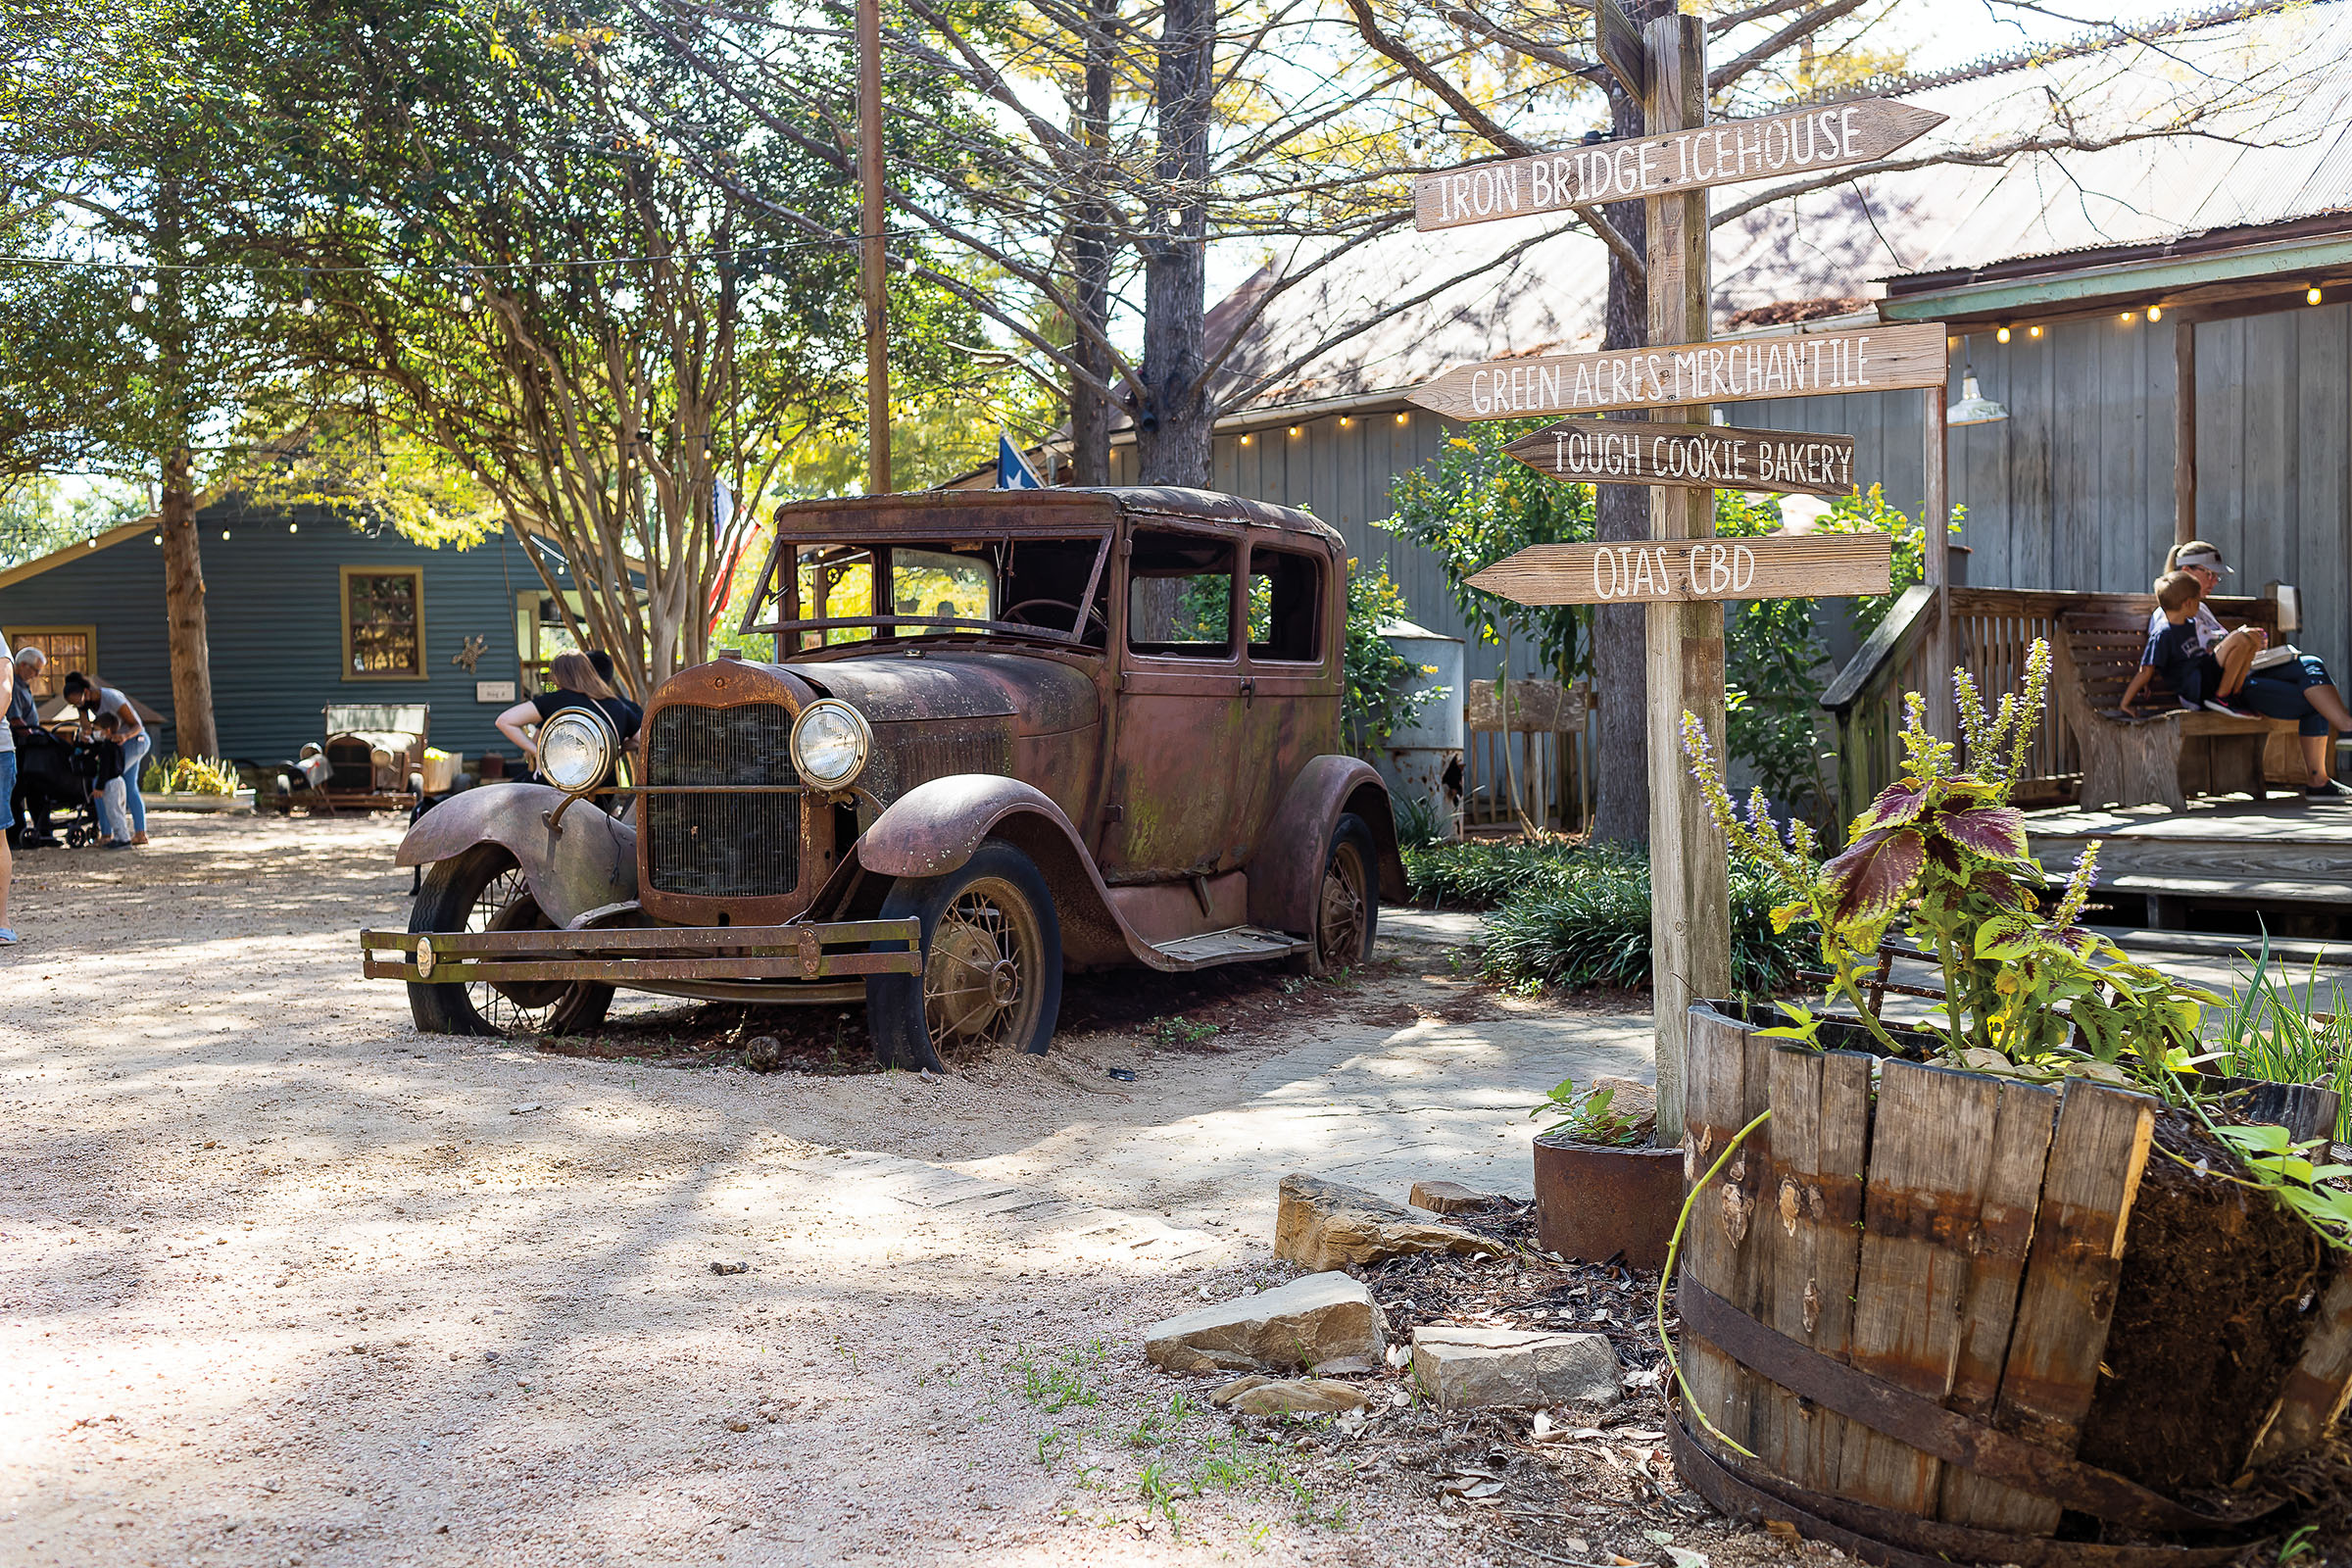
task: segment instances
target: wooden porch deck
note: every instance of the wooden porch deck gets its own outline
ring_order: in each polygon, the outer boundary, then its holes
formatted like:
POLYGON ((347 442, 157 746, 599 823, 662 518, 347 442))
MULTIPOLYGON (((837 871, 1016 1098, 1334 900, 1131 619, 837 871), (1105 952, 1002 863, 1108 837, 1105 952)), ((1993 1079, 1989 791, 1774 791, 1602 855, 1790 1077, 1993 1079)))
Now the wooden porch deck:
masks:
POLYGON ((2065 876, 2087 841, 2102 840, 2097 886, 2101 895, 2138 895, 2146 898, 2148 923, 2152 928, 2178 927, 2191 904, 2262 912, 2274 934, 2289 934, 2288 925, 2352 917, 2352 800, 2313 802, 2297 796, 2259 803, 2238 795, 2199 799, 2178 813, 2153 806, 2123 809, 2084 810, 2071 808, 2027 813, 2030 848, 2054 879, 2065 876))

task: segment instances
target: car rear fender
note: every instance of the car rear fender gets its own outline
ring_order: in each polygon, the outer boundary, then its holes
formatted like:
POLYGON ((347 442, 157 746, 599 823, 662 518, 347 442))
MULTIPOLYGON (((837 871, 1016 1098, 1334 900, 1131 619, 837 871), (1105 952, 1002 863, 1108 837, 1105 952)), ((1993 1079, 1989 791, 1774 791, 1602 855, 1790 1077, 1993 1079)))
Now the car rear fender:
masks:
POLYGON ((1387 788, 1371 765, 1353 757, 1327 755, 1311 759, 1296 777, 1261 839, 1260 847, 1249 865, 1249 908, 1252 923, 1276 930, 1298 933, 1312 931, 1325 858, 1339 816, 1349 811, 1364 819, 1375 842, 1381 897, 1396 903, 1408 896, 1387 788))
POLYGON ((1167 962, 1116 911, 1092 857, 1074 825, 1054 802, 1032 785, 1003 775, 965 774, 932 780, 911 789, 887 808, 858 839, 855 851, 858 865, 866 871, 894 877, 923 879, 945 875, 962 866, 983 842, 993 839, 1012 844, 1036 862, 1054 898, 1066 960, 1086 966, 1140 961, 1165 967, 1167 962))
POLYGON ((637 899, 637 855, 634 829, 584 801, 570 807, 555 829, 548 824, 567 797, 548 785, 498 782, 459 793, 438 804, 415 822, 399 847, 396 863, 403 866, 431 864, 492 842, 513 854, 541 911, 560 927, 588 911, 637 899))

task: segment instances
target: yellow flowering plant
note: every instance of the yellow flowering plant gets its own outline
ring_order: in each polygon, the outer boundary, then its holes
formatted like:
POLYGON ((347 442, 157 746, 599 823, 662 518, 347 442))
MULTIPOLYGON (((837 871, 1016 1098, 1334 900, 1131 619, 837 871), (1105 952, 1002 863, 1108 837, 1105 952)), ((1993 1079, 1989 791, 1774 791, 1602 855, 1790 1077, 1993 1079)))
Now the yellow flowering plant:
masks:
MULTIPOLYGON (((2088 848, 2046 911, 2047 878, 2028 848, 2023 815, 2010 802, 2046 696, 2050 665, 2048 645, 2037 640, 2029 653, 2023 684, 1988 712, 1966 670, 1954 671, 1962 744, 1938 740, 1928 730, 1924 698, 1906 696, 1902 773, 1850 824, 1843 852, 1820 861, 1811 830, 1802 821, 1775 822, 1760 789, 1740 813, 1727 790, 1712 743, 1693 714, 1683 715, 1685 753, 1727 839, 1772 871, 1787 895, 1772 916, 1781 929, 1805 918, 1815 922, 1829 978, 1826 1004, 1844 1003, 1887 1051, 1907 1054, 1873 1014, 1864 998, 1886 933, 1898 921, 1942 975, 1945 1000, 1930 1011, 1936 1052, 1956 1065, 2036 1078, 2081 1074, 2140 1084, 2178 1100, 2173 1073, 2194 1059, 2204 1005, 2224 1000, 2144 965, 2080 923, 2095 875, 2097 845, 2088 848)), ((1783 1002, 1789 1023, 1766 1033, 1819 1047, 1824 1017, 1805 1005, 1783 1002)))

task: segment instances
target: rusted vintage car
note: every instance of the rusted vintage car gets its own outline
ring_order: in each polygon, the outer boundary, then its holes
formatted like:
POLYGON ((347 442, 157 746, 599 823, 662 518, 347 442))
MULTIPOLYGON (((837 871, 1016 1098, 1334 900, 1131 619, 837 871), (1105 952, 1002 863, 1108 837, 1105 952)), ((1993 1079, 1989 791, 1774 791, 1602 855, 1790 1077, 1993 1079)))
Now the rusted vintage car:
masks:
POLYGON ((1065 969, 1136 964, 1167 972, 1280 958, 1316 972, 1361 963, 1373 950, 1379 896, 1403 892, 1389 800, 1377 773, 1340 749, 1347 564, 1337 534, 1301 512, 1180 488, 943 492, 787 506, 746 628, 776 636, 773 662, 730 657, 680 671, 652 694, 626 810, 611 814, 589 799, 610 774, 612 736, 591 710, 559 713, 541 737, 543 773, 565 784, 490 786, 458 796, 422 818, 400 847, 400 863, 429 865, 409 933, 364 932, 366 973, 407 981, 419 1028, 454 1033, 575 1031, 599 1022, 615 988, 759 1003, 865 1004, 874 1052, 887 1064, 937 1068, 957 1051, 1005 1043, 1042 1053, 1054 1030, 1065 969))

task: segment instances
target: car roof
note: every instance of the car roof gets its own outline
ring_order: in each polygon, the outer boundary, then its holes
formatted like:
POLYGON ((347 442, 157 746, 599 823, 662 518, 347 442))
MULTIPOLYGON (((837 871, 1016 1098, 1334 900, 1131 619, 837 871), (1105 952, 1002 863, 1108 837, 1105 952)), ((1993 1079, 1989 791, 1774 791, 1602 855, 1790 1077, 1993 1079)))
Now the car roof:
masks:
POLYGON ((871 526, 895 532, 952 531, 960 527, 1043 532, 1113 526, 1122 515, 1132 520, 1194 521, 1219 523, 1277 533, 1311 536, 1337 551, 1346 548, 1338 532, 1306 512, 1243 497, 1184 487, 1060 487, 1032 490, 931 490, 873 497, 853 497, 790 503, 777 508, 774 516, 779 531, 791 536, 811 525, 826 528, 871 526))

